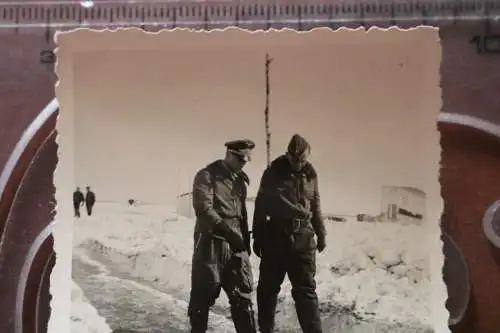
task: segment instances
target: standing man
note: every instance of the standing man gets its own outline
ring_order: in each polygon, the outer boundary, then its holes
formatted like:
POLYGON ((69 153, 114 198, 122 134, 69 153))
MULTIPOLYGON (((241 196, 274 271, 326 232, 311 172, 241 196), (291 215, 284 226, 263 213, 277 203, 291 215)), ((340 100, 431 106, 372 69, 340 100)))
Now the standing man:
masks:
POLYGON ((91 191, 89 186, 87 186, 86 189, 85 203, 88 217, 89 216, 91 216, 93 207, 95 203, 96 199, 95 195, 93 191, 91 191))
POLYGON ((249 258, 251 251, 249 230, 246 205, 247 189, 249 178, 242 170, 246 163, 250 161, 251 152, 256 145, 250 140, 238 140, 225 143, 227 149, 225 159, 215 161, 199 171, 194 178, 193 193, 193 205, 196 217, 196 222, 194 232, 194 248, 192 260, 191 283, 191 290, 188 311, 192 333, 203 333, 207 330, 209 310, 219 296, 222 288, 228 297, 231 309, 231 316, 237 333, 256 333, 256 328, 252 301, 251 296, 253 289, 253 277, 249 258))
POLYGON ((78 218, 80 217, 80 208, 82 205, 85 199, 84 200, 84 196, 79 187, 76 187, 76 189, 73 194, 73 200, 74 212, 74 216, 78 218))
POLYGON ((322 331, 315 277, 316 269, 316 251, 321 252, 326 248, 326 232, 321 210, 317 174, 314 168, 308 161, 310 153, 310 144, 302 137, 296 133, 291 139, 285 154, 275 159, 263 174, 255 203, 253 227, 254 238, 253 249, 255 254, 261 258, 257 294, 259 330, 263 333, 271 333, 274 329, 278 293, 286 274, 292 284, 292 293, 299 322, 304 333, 321 333, 322 331))

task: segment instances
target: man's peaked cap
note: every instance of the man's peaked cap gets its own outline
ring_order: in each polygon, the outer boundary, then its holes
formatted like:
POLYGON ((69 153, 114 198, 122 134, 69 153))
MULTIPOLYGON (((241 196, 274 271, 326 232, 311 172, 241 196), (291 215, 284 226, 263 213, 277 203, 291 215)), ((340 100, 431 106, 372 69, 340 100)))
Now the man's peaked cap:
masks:
POLYGON ((226 142, 225 145, 227 149, 235 153, 243 154, 247 153, 255 148, 255 144, 252 140, 248 139, 242 139, 238 140, 234 140, 226 142))

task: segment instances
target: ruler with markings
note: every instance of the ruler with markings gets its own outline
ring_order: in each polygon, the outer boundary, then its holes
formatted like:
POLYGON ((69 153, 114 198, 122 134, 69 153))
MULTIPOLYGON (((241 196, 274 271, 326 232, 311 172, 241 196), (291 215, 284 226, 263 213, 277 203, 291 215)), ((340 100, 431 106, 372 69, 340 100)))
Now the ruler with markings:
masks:
POLYGON ((288 4, 281 2, 277 3, 250 1, 197 2, 189 1, 89 1, 22 1, 0 2, 0 28, 46 28, 65 29, 86 26, 96 28, 115 26, 157 26, 161 28, 190 27, 197 28, 235 26, 254 26, 258 28, 290 26, 296 28, 307 28, 315 26, 344 25, 348 24, 361 25, 376 25, 380 22, 388 22, 394 24, 409 22, 416 24, 444 24, 448 22, 488 20, 497 21, 500 17, 500 1, 486 0, 441 0, 437 1, 371 0, 359 1, 355 0, 310 2, 288 4))
POLYGON ((300 3, 296 0, 290 3, 275 0, 203 1, 181 0, 177 1, 155 0, 127 1, 114 0, 52 1, 0 1, 0 33, 11 33, 18 34, 42 32, 48 47, 40 52, 40 62, 51 64, 55 62, 55 56, 53 52, 53 33, 57 30, 66 30, 82 27, 98 29, 126 27, 139 27, 147 31, 154 31, 179 27, 210 30, 210 29, 234 26, 252 30, 286 27, 303 31, 318 27, 338 28, 344 26, 352 28, 361 26, 368 27, 373 26, 386 27, 394 25, 406 28, 423 24, 436 26, 451 25, 463 22, 471 22, 484 24, 485 37, 489 40, 476 42, 490 45, 488 49, 500 52, 500 35, 490 36, 490 24, 500 19, 500 0, 352 0, 316 0, 300 3))

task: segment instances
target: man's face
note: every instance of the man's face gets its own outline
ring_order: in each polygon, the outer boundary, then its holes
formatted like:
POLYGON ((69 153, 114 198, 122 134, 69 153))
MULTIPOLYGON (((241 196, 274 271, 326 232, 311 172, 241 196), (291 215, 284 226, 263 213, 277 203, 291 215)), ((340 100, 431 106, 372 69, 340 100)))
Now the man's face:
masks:
POLYGON ((298 155, 293 155, 289 153, 285 154, 291 166, 294 171, 301 171, 302 169, 306 164, 308 160, 310 154, 309 151, 307 151, 303 153, 298 155))
POLYGON ((251 161, 251 155, 249 152, 241 154, 234 152, 229 153, 232 158, 231 159, 231 164, 232 168, 234 171, 238 171, 242 170, 245 165, 249 162, 251 161))

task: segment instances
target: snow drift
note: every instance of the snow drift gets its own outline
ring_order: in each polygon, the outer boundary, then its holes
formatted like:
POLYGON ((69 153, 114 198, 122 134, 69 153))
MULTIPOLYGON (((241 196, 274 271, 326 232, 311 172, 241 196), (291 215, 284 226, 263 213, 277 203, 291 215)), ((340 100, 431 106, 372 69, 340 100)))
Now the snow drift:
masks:
MULTIPOLYGON (((317 268, 317 288, 324 320, 327 326, 354 326, 366 321, 387 327, 387 331, 395 332, 397 327, 402 327, 400 332, 430 332, 430 281, 428 264, 429 254, 425 246, 427 238, 426 229, 418 226, 402 226, 391 223, 364 223, 349 221, 345 223, 327 222, 328 234, 328 249, 318 255, 317 268), (348 323, 341 323, 347 319, 348 323)), ((175 209, 163 207, 129 206, 116 204, 96 205, 96 215, 76 220, 74 230, 75 256, 85 256, 102 263, 121 276, 129 276, 150 285, 159 291, 172 295, 187 302, 189 294, 190 269, 193 241, 192 235, 194 220, 181 217, 173 218, 175 209)), ((277 321, 281 331, 295 332, 298 326, 289 283, 286 279, 280 294, 277 321)), ((223 293, 218 301, 214 311, 228 316, 228 301, 223 293)), ((259 259, 252 255, 252 260, 257 284, 259 259)), ((368 332, 381 332, 386 330, 372 328, 368 332)))

